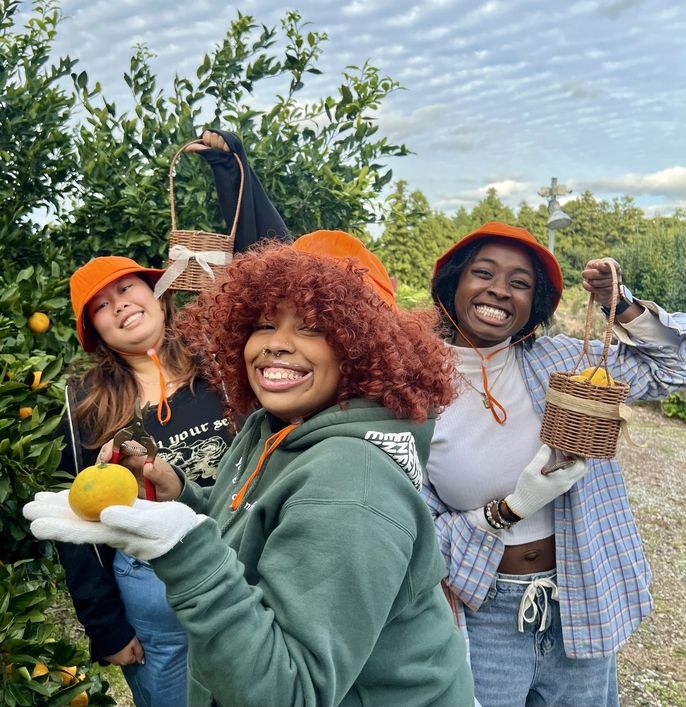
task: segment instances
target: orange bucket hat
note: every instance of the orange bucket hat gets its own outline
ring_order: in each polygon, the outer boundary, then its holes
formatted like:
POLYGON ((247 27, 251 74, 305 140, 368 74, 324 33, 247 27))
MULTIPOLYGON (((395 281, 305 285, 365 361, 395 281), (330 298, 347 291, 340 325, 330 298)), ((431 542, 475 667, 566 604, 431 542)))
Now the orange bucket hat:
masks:
POLYGON ((102 256, 93 259, 75 271, 70 278, 70 295, 72 307, 76 318, 76 327, 77 335, 84 350, 90 352, 95 350, 96 342, 92 334, 85 328, 85 309, 90 300, 101 290, 109 284, 128 274, 145 275, 156 281, 166 272, 161 269, 144 268, 130 258, 118 256, 102 256))
POLYGON ((468 234, 452 246, 442 255, 437 260, 434 267, 434 278, 450 258, 458 251, 474 241, 491 236, 508 239, 518 242, 531 250, 536 254, 548 276, 557 294, 554 307, 558 304, 562 294, 564 284, 562 271, 559 262, 553 253, 538 242, 532 234, 524 228, 511 226, 497 221, 490 221, 468 234))
POLYGON ((363 276, 366 282, 386 304, 396 310, 395 291, 392 281, 385 268, 377 256, 367 249, 359 239, 343 231, 319 230, 299 237, 291 246, 300 251, 315 255, 326 256, 338 261, 354 260, 356 266, 367 269, 363 276))

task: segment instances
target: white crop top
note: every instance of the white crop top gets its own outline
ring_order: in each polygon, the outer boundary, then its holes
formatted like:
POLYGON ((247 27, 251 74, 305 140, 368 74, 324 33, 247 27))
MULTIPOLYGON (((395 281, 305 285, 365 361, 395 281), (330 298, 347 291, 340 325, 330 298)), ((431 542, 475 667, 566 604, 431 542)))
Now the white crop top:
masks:
MULTIPOLYGON (((483 403, 481 367, 481 360, 475 351, 468 347, 450 347, 456 352, 459 372, 474 385, 461 384, 457 399, 437 418, 427 469, 428 477, 443 502, 454 510, 465 511, 480 508, 493 499, 503 499, 513 491, 520 474, 541 446, 539 436, 541 421, 535 412, 522 374, 517 364, 514 348, 506 348, 495 355, 486 365, 491 393, 507 411, 507 421, 500 426, 483 403)), ((538 512, 514 525, 511 529, 497 532, 504 544, 513 545, 531 542, 554 534, 553 504, 550 503, 538 512)), ((485 357, 510 343, 509 340, 493 347, 479 349, 485 357)))

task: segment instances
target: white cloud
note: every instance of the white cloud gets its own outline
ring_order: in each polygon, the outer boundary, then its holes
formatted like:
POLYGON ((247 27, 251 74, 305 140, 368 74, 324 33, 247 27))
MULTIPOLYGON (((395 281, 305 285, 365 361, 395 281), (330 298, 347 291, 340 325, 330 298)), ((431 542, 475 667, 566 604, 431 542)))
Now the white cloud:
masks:
MULTIPOLYGON (((324 75, 308 77, 301 98, 308 100, 335 93, 345 66, 369 61, 407 88, 384 101, 379 115, 380 133, 408 145, 418 156, 393 162, 394 173, 406 178, 411 188, 422 190, 435 205, 460 201, 468 207, 483 197, 489 185, 494 185, 503 199, 536 201, 536 189, 553 174, 566 174, 599 195, 629 193, 650 207, 657 198, 667 208, 684 200, 684 169, 673 156, 686 154, 683 108, 686 103, 686 5, 669 0, 572 0, 571 4, 494 0, 474 4, 449 0, 351 0, 300 0, 298 6, 306 29, 329 34, 318 64, 324 75)), ((191 3, 125 0, 60 0, 66 19, 58 29, 55 55, 78 57, 77 71, 86 70, 91 81, 99 81, 108 100, 116 100, 119 110, 130 109, 130 93, 123 81, 135 41, 145 41, 156 56, 151 63, 159 88, 168 90, 174 73, 191 78, 202 57, 224 38, 237 7, 218 0, 196 0, 191 3)), ((239 9, 259 23, 277 27, 287 8, 281 0, 244 0, 239 9)), ((267 108, 278 83, 269 80, 250 103, 267 108)))
POLYGON ((632 195, 648 195, 670 197, 678 197, 686 194, 686 166, 675 166, 655 172, 646 174, 629 173, 620 176, 594 180, 591 184, 594 189, 632 195))
POLYGON ((348 3, 343 7, 342 11, 344 15, 348 15, 356 18, 360 16, 372 14, 373 10, 373 5, 370 3, 354 1, 355 2, 348 3))

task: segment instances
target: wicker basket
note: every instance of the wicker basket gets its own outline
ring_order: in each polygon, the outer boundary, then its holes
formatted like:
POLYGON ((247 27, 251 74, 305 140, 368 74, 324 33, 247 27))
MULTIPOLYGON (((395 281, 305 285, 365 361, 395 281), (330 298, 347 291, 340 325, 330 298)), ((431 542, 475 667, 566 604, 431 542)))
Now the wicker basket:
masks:
POLYGON ((240 185, 232 228, 229 234, 221 234, 195 230, 179 230, 177 226, 174 195, 174 170, 176 162, 183 152, 187 152, 190 145, 202 143, 202 140, 194 140, 180 147, 170 163, 169 178, 171 225, 169 244, 168 272, 172 274, 168 289, 182 291, 199 292, 213 285, 215 278, 215 271, 231 262, 237 225, 240 214, 244 183, 244 173, 243 166, 238 155, 232 152, 240 172, 240 185))
MULTIPOLYGON (((627 419, 625 400, 629 392, 629 386, 625 383, 613 380, 609 386, 594 385, 590 380, 578 381, 572 379, 584 359, 593 367, 588 355, 590 331, 594 309, 593 305, 594 299, 592 294, 588 303, 583 349, 573 370, 569 373, 555 372, 550 378, 540 437, 543 442, 568 454, 587 458, 591 457, 608 459, 615 456, 619 437, 623 422, 627 419)), ((594 371, 604 369, 609 378, 607 367, 607 356, 612 336, 612 329, 617 301, 618 283, 617 272, 612 267, 614 297, 611 305, 604 337, 603 351, 594 371)))

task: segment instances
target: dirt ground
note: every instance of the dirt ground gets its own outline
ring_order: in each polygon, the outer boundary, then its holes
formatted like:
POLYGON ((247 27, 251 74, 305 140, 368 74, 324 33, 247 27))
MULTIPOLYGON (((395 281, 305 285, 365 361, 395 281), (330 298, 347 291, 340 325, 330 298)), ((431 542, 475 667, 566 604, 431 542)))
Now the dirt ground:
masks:
MULTIPOLYGON (((632 405, 634 419, 629 430, 635 441, 647 445, 638 449, 620 440, 619 453, 627 479, 631 499, 654 575, 652 590, 655 602, 655 610, 618 655, 621 707, 686 707, 686 640, 683 635, 686 624, 686 507, 683 500, 683 489, 686 478, 686 423, 663 417, 656 404, 632 405)), ((106 670, 111 684, 110 693, 121 707, 133 707, 127 687, 116 668, 106 670)))
POLYGON ((653 572, 654 611, 618 655, 621 706, 686 707, 686 639, 683 634, 686 621, 686 512, 683 492, 686 475, 686 423, 663 417, 656 405, 633 405, 634 420, 630 426, 630 433, 636 442, 647 445, 643 448, 632 447, 624 439, 620 443, 619 454, 626 476, 633 508, 653 572))

